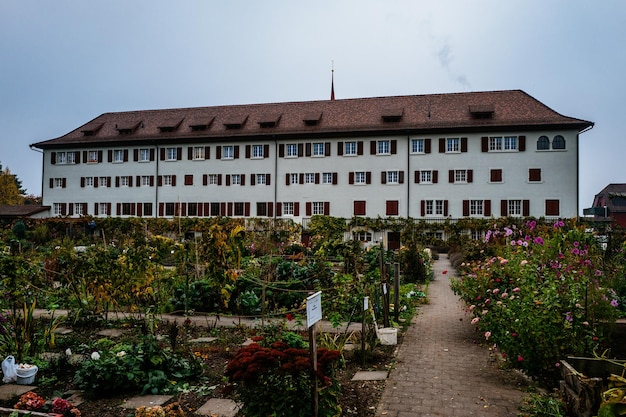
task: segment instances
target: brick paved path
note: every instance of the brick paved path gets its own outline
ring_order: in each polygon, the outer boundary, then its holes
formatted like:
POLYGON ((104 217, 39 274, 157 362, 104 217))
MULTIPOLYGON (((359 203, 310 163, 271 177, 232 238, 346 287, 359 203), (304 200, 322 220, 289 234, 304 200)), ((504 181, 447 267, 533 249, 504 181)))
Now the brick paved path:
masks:
POLYGON ((499 370, 491 360, 488 348, 478 345, 475 341, 481 339, 481 335, 475 333, 462 305, 449 287, 449 274, 441 274, 445 269, 452 272, 448 257, 443 253, 434 265, 435 280, 430 283, 428 290, 430 304, 420 307, 399 349, 395 368, 390 373, 388 381, 377 410, 376 416, 398 417, 427 416, 517 416, 519 405, 524 394, 518 385, 522 380, 512 371, 499 370))

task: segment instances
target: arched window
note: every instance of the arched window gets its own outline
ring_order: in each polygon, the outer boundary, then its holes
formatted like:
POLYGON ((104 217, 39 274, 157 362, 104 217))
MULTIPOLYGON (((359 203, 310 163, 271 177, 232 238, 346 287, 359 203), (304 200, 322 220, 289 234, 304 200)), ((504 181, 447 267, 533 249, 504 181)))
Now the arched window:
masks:
POLYGON ((563 136, 562 135, 558 135, 553 138, 552 148, 555 149, 565 149, 566 147, 565 140, 563 136))
POLYGON ((546 136, 540 136, 537 142, 537 150, 549 150, 550 148, 550 142, 548 137, 546 136))

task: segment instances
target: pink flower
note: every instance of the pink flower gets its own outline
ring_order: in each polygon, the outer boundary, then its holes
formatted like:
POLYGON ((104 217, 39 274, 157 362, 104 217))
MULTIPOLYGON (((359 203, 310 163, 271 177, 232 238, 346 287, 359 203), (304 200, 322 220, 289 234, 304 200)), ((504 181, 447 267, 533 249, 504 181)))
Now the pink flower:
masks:
POLYGON ((490 338, 491 334, 490 330, 489 332, 488 330, 486 333, 485 331, 485 337, 487 341, 489 338, 490 338))
POLYGON ((477 317, 476 317, 472 319, 471 324, 475 324, 479 322, 477 321, 481 320, 477 317))
POLYGON ((515 287, 512 291, 515 293, 516 293, 520 292, 520 288, 519 287, 515 287))
POLYGON ((519 354, 517 359, 519 363, 520 362, 521 362, 525 359, 520 355, 519 354))
POLYGON ((497 294, 501 291, 497 288, 493 290, 493 294, 497 294))
POLYGON ((442 273, 444 275, 445 275, 449 272, 447 270, 443 270, 442 273))

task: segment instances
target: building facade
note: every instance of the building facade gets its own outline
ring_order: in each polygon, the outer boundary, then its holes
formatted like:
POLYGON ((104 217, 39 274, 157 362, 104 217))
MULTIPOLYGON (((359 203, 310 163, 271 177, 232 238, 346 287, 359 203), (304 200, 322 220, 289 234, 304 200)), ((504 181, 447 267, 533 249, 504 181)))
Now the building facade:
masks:
POLYGON ((30 145, 43 151, 43 205, 50 206, 52 216, 141 216, 145 217, 210 216, 289 218, 301 223, 316 214, 340 217, 407 217, 429 220, 470 217, 528 216, 554 218, 578 216, 578 135, 593 126, 591 122, 561 115, 520 90, 502 91, 282 103, 105 113, 63 136, 30 145))

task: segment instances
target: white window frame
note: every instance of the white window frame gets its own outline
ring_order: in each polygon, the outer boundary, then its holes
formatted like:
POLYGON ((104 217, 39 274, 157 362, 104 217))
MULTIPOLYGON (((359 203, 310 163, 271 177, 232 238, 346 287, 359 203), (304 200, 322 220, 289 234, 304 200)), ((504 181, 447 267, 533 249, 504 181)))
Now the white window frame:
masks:
POLYGON ((141 186, 144 187, 148 187, 150 186, 150 182, 151 176, 145 175, 143 176, 141 176, 141 186))
POLYGON ((394 171, 387 171, 386 174, 386 183, 389 184, 399 184, 399 171, 394 171))
POLYGON ((105 176, 101 177, 98 177, 98 186, 100 187, 104 187, 104 188, 108 187, 108 178, 105 176))
POLYGON ((330 172, 326 172, 322 174, 322 183, 325 184, 332 184, 333 182, 333 174, 330 172))
POLYGON ((423 139, 412 139, 411 142, 411 153, 414 154, 424 154, 425 152, 425 140, 423 139))
POLYGON ((443 200, 426 200, 425 203, 425 215, 430 216, 443 216, 444 212, 444 204, 443 200))
POLYGON ((315 173, 305 173, 304 178, 305 179, 304 183, 307 184, 315 184, 315 173))
POLYGON ((205 147, 203 146, 194 146, 193 149, 192 154, 193 160, 204 160, 205 158, 205 147))
POLYGON ((57 152, 56 155, 56 164, 60 165, 64 165, 68 163, 67 162, 66 152, 57 152))
POLYGON ((256 184, 259 185, 266 185, 267 183, 266 178, 266 174, 256 174, 256 184))
POLYGON ((315 157, 321 157, 325 156, 325 143, 323 142, 314 142, 312 145, 312 156, 315 157))
POLYGON ((100 216, 106 216, 111 214, 108 211, 108 204, 106 203, 98 203, 99 207, 99 209, 98 211, 100 216))
POLYGON ((88 158, 86 162, 89 163, 98 163, 98 151, 91 150, 89 151, 88 152, 88 158))
POLYGON ((282 205, 282 215, 285 216, 293 216, 294 214, 294 203, 292 202, 283 202, 282 205))
POLYGON ((85 187, 93 187, 94 185, 94 177, 85 177, 85 187))
POLYGON ((260 159, 264 158, 264 145, 252 145, 252 158, 255 159, 260 159))
POLYGON ((324 202, 312 202, 312 214, 315 215, 323 215, 324 213, 324 202))
POLYGON ((507 214, 508 216, 517 217, 522 216, 522 200, 507 200, 507 214))
POLYGON ((139 151, 139 162, 149 162, 150 160, 150 149, 148 148, 141 148, 139 151))
POLYGON ((61 216, 64 204, 65 203, 53 203, 53 214, 56 216, 61 216))
POLYGON ((357 185, 365 185, 366 183, 366 172, 364 171, 356 171, 355 174, 354 179, 354 183, 357 185))
POLYGON ((501 136, 495 136, 489 137, 489 152, 513 152, 518 151, 518 136, 512 135, 505 135, 501 136))
POLYGON ((124 161, 124 151, 120 149, 116 149, 114 150, 113 151, 113 163, 123 163, 124 161))
POLYGON ((163 187, 164 186, 172 186, 173 182, 173 176, 171 175, 163 175, 162 180, 163 187))
POLYGON ((454 138, 447 138, 446 141, 446 153, 459 153, 461 152, 460 145, 460 138, 456 137, 454 138))
POLYGON ((218 185, 219 179, 218 174, 208 174, 208 185, 218 185))
POLYGON ((357 142, 353 141, 349 142, 344 142, 344 156, 357 156, 358 152, 357 151, 357 142))
POLYGON ((482 200, 470 200, 469 205, 469 214, 472 216, 483 216, 484 214, 484 201, 482 200))
POLYGON ((370 232, 366 231, 360 231, 356 232, 353 232, 353 239, 358 241, 367 242, 372 242, 373 236, 374 235, 370 232))
POLYGON ((177 148, 175 147, 169 147, 167 148, 166 149, 166 161, 176 161, 177 159, 177 148))
POLYGON ((231 185, 241 185, 241 175, 239 174, 232 174, 231 177, 231 185))
POLYGON ((299 182, 299 174, 297 173, 290 173, 290 184, 298 184, 299 182))
POLYGON ((84 203, 75 203, 74 206, 74 213, 72 214, 81 216, 87 213, 83 213, 84 203))
POLYGON ((120 179, 120 187, 129 187, 130 182, 132 181, 132 177, 126 176, 121 176, 120 179))
POLYGON ((232 145, 225 145, 223 146, 222 147, 222 158, 220 159, 224 159, 229 160, 234 159, 234 146, 232 145))
POLYGON ((462 169, 458 170, 454 170, 454 183, 467 183, 467 170, 465 169, 462 169))
POLYGON ((63 188, 63 178, 54 178, 54 188, 63 188))
POLYGON ((390 155, 391 153, 391 144, 390 140, 378 140, 377 143, 377 155, 390 155))
POLYGON ((420 172, 420 184, 432 184, 433 182, 432 178, 433 176, 433 171, 431 170, 423 170, 421 171, 420 172))
POLYGON ((76 164, 76 153, 74 152, 67 152, 66 155, 66 164, 76 164))
POLYGON ((286 157, 291 158, 297 158, 298 156, 298 145, 296 144, 287 144, 286 147, 286 157))

